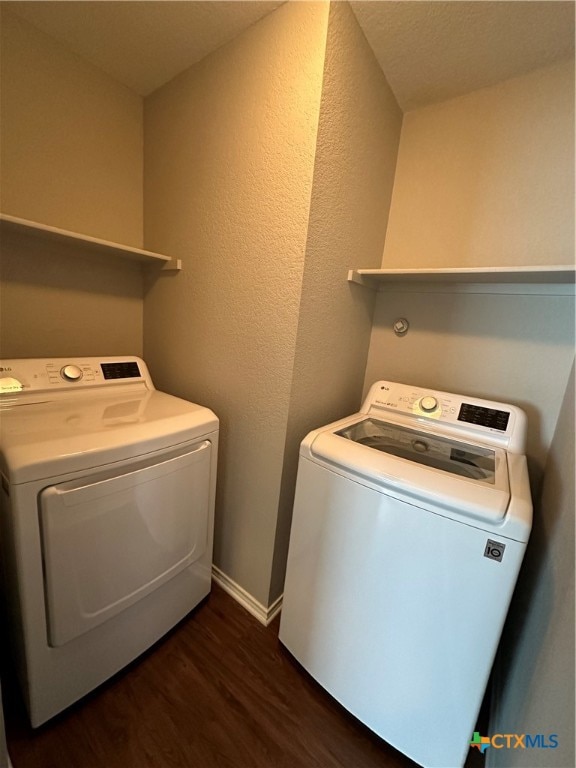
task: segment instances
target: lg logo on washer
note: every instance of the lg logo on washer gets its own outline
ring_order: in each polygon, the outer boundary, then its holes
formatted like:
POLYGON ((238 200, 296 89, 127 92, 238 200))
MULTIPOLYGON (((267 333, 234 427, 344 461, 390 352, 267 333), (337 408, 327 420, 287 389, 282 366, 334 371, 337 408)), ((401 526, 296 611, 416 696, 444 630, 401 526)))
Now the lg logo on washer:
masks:
POLYGON ((488 539, 486 545, 484 552, 484 556, 491 559, 501 562, 503 557, 504 552, 506 545, 503 543, 488 539))

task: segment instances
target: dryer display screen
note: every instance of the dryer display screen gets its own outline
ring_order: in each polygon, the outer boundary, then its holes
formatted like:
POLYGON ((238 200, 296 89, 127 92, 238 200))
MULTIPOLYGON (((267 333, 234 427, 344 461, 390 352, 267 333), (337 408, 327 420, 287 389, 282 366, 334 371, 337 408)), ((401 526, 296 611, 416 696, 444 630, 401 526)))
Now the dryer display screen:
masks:
POLYGON ((141 376, 137 363, 133 361, 132 362, 102 363, 101 368, 105 380, 114 379, 137 378, 141 376))
POLYGON ((506 431, 510 414, 509 412, 463 403, 459 411, 458 420, 503 431, 506 431))

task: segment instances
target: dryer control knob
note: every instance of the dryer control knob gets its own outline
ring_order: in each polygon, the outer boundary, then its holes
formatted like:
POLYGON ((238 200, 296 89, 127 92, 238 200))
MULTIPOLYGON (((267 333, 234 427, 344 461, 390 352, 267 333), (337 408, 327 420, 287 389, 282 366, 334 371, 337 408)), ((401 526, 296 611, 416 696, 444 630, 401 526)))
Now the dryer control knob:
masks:
POLYGON ((73 365, 67 365, 61 369, 61 374, 62 378, 68 381, 74 382, 78 381, 82 378, 83 374, 81 369, 77 366, 73 365))
POLYGON ((426 412, 431 412, 437 409, 438 405, 438 401, 435 397, 431 396, 426 396, 421 399, 420 404, 421 409, 426 412))

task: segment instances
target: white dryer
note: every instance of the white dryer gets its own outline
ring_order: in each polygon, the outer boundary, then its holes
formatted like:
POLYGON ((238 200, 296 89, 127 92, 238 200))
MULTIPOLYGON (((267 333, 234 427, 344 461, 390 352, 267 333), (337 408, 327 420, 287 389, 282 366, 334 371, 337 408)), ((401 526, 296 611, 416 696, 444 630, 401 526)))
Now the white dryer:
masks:
POLYGON ((97 686, 148 648, 198 604, 210 592, 218 430, 218 420, 211 410, 155 390, 144 361, 135 357, 109 358, 0 360, 0 467, 2 475, 1 535, 4 585, 10 631, 20 681, 33 727, 39 725, 97 686))
POLYGON ((389 743, 426 768, 460 768, 465 761, 531 527, 532 510, 524 449, 526 426, 525 413, 513 406, 382 381, 373 385, 359 413, 308 434, 301 447, 279 639, 311 675, 347 709, 389 743))

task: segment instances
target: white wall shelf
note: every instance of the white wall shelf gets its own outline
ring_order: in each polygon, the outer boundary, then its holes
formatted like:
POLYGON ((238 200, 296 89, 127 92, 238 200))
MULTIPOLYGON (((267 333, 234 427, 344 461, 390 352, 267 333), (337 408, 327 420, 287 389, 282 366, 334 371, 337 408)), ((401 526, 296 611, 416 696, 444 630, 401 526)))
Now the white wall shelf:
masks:
POLYGON ((416 269, 367 269, 349 270, 348 281, 377 290, 447 290, 467 292, 520 293, 534 293, 542 290, 547 293, 558 293, 572 292, 576 275, 576 267, 568 265, 553 266, 484 267, 470 268, 416 269))
POLYGON ((13 232, 27 235, 54 242, 59 242, 71 245, 77 245, 87 252, 97 253, 105 257, 120 258, 141 262, 148 265, 158 265, 163 270, 179 271, 182 267, 181 261, 162 254, 85 235, 61 229, 5 214, 0 214, 0 232, 5 233, 13 232))

